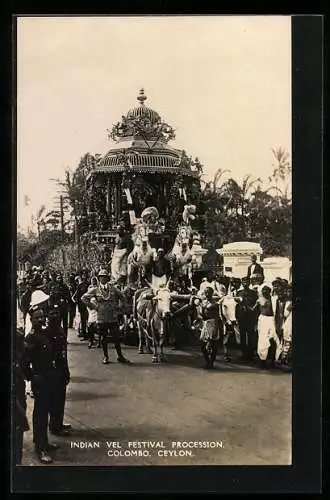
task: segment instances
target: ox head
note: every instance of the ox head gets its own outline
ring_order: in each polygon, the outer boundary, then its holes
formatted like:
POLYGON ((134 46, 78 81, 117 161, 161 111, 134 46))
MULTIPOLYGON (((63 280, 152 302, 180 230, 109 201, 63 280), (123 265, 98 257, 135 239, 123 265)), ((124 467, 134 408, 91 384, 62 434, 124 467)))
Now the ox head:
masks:
POLYGON ((224 319, 227 324, 236 324, 237 320, 236 319, 236 310, 237 302, 233 296, 231 295, 225 295, 221 301, 221 312, 224 319))
POLYGON ((156 290, 154 299, 157 303, 157 308, 162 317, 166 317, 170 315, 171 296, 171 292, 169 288, 167 282, 167 285, 156 290))

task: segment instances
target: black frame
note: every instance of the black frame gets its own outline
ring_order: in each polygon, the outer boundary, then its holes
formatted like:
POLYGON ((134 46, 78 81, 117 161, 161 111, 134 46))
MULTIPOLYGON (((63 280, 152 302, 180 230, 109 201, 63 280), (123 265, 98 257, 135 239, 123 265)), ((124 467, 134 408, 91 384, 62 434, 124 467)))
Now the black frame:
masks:
MULTIPOLYGON (((127 467, 102 469, 95 467, 16 467, 12 469, 11 488, 15 493, 42 492, 106 492, 201 493, 266 492, 319 492, 321 488, 321 379, 322 359, 321 352, 322 330, 322 158, 323 74, 323 17, 306 15, 292 17, 293 150, 293 245, 294 251, 293 284, 295 332, 293 386, 293 466, 245 467, 236 466, 172 467, 127 467)), ((11 241, 15 241, 16 227, 16 137, 12 136, 12 170, 10 207, 13 213, 12 224, 8 229, 9 238, 8 253, 12 271, 11 280, 12 299, 15 292, 15 253, 11 256, 11 241)), ((10 126, 11 99, 15 100, 16 84, 14 71, 12 83, 13 94, 5 111, 10 126)), ((15 28, 13 34, 13 70, 15 66, 15 28)), ((15 328, 15 318, 11 317, 11 328, 15 328)))

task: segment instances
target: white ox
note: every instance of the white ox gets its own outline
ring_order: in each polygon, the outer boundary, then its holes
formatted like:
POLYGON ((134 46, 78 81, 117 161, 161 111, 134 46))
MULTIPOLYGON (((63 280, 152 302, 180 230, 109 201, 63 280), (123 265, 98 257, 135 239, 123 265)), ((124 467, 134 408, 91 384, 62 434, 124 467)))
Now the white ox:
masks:
POLYGON ((139 341, 139 352, 143 354, 143 339, 145 339, 148 350, 151 342, 153 347, 153 362, 166 361, 163 350, 165 338, 165 322, 170 314, 171 296, 170 290, 166 286, 155 290, 148 288, 136 292, 134 300, 134 314, 138 325, 139 341))

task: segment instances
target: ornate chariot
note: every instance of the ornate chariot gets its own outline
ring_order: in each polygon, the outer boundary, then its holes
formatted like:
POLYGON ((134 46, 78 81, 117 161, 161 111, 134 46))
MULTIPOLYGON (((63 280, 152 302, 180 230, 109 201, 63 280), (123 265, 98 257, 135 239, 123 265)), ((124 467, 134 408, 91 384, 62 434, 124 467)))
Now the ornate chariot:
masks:
POLYGON ((194 162, 185 152, 170 145, 175 136, 175 130, 163 120, 158 113, 145 104, 147 98, 142 88, 137 98, 139 105, 133 108, 108 130, 108 136, 115 144, 104 156, 98 155, 92 156, 86 167, 87 181, 87 208, 88 230, 84 237, 91 245, 99 244, 112 254, 115 247, 118 230, 131 235, 135 245, 137 237, 141 237, 142 232, 146 233, 151 245, 164 248, 166 253, 171 251, 178 237, 178 228, 189 232, 190 247, 193 243, 191 224, 193 224, 200 193, 200 181, 201 165, 197 157, 194 162))

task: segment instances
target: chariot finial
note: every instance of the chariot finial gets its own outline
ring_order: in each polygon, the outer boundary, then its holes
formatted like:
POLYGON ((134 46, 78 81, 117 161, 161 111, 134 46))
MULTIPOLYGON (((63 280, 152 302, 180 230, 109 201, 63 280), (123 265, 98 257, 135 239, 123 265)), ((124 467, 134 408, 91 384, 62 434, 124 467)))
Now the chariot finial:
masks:
POLYGON ((144 89, 142 87, 139 92, 139 96, 138 94, 137 99, 139 101, 141 105, 144 105, 144 101, 148 98, 147 97, 144 93, 144 89))

